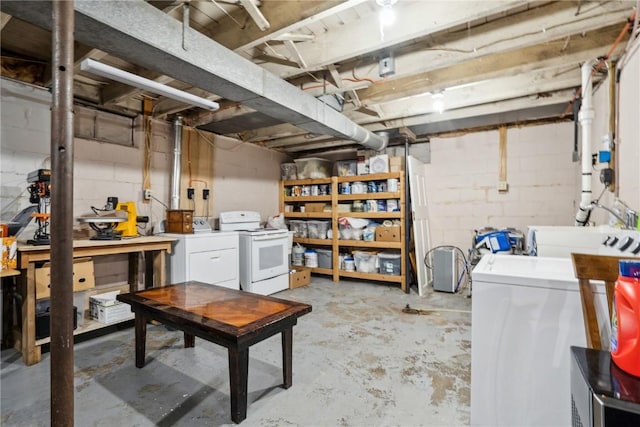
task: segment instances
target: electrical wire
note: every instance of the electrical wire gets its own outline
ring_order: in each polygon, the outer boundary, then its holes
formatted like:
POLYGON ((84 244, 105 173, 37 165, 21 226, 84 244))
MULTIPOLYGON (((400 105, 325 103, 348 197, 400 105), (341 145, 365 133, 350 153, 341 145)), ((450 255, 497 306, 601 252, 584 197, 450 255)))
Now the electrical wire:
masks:
MULTIPOLYGON (((631 27, 630 23, 636 21, 636 10, 631 15, 627 22, 623 27, 621 31, 607 53, 602 57, 601 57, 596 65, 592 70, 591 77, 595 76, 610 57, 631 27)), ((581 96, 582 92, 582 86, 577 89, 574 95, 570 101, 561 116, 563 118, 571 111, 573 103, 575 102, 577 98, 581 96)))
POLYGON ((164 203, 163 202, 152 195, 151 194, 151 199, 152 199, 156 201, 166 208, 168 210, 169 210, 169 206, 164 203))
MULTIPOLYGON (((469 267, 469 263, 465 254, 459 247, 451 245, 440 245, 433 248, 426 252, 423 262, 428 269, 433 270, 433 268, 428 261, 431 254, 435 251, 439 249, 454 249, 458 253, 459 253, 462 259, 462 271, 457 279, 456 286, 454 293, 464 290, 466 287, 471 285, 471 277, 469 267), (467 277, 466 278, 465 285, 461 288, 463 278, 467 277)), ((457 257, 456 263, 459 264, 460 258, 457 257)))

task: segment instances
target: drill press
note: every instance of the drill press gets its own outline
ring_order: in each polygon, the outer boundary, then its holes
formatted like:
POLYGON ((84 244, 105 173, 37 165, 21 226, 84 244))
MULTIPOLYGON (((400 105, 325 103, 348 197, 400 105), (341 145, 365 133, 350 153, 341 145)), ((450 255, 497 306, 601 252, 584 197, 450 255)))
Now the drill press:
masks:
POLYGON ((30 214, 36 221, 38 227, 34 234, 33 239, 28 240, 27 244, 38 245, 50 245, 49 222, 51 215, 49 211, 51 191, 51 187, 50 183, 51 177, 51 170, 47 169, 39 169, 28 174, 27 181, 31 184, 28 188, 30 195, 30 203, 37 204, 38 208, 37 212, 30 214))

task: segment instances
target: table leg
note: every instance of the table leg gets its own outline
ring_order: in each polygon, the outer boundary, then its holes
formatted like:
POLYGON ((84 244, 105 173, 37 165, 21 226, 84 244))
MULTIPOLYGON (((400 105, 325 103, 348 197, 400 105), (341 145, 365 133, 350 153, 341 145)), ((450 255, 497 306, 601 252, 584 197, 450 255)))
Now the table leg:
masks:
POLYGON ((282 331, 282 344, 283 366, 283 388, 288 389, 292 384, 292 328, 288 328, 282 331))
POLYGON ((195 336, 191 334, 184 332, 184 347, 187 348, 191 348, 195 347, 195 336))
POLYGON ((35 296, 36 291, 35 280, 35 263, 29 263, 27 267, 26 276, 21 278, 22 286, 21 285, 22 299, 22 314, 21 351, 26 365, 32 365, 40 362, 41 358, 41 351, 40 346, 35 345, 35 320, 36 315, 35 310, 35 296))
POLYGON ((231 409, 231 417, 233 422, 239 423, 246 418, 247 406, 248 367, 249 355, 249 348, 241 350, 235 347, 228 347, 230 379, 231 409))
POLYGON ((135 312, 135 349, 136 367, 140 368, 144 367, 145 363, 146 332, 146 319, 144 315, 140 312, 135 312))

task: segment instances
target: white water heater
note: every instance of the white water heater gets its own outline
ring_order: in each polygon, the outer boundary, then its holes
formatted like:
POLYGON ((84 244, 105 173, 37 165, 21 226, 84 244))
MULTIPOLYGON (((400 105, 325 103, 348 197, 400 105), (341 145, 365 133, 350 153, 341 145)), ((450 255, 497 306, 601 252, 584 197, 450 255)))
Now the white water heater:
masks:
POLYGON ((433 286, 436 291, 448 292, 452 293, 456 292, 458 278, 459 276, 455 248, 451 247, 445 247, 441 248, 436 248, 433 253, 433 286))

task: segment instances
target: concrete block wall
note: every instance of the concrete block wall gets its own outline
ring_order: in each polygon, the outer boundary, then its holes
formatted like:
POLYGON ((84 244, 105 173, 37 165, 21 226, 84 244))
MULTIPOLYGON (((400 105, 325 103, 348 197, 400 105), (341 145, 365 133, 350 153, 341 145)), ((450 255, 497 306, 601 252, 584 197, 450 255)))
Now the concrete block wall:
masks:
POLYGON ((579 196, 580 176, 579 163, 572 163, 573 137, 573 123, 563 123, 507 129, 507 180, 509 187, 507 192, 498 192, 500 159, 499 154, 499 134, 497 130, 463 135, 450 138, 431 138, 431 163, 425 165, 429 185, 428 193, 431 239, 432 248, 438 245, 456 245, 466 253, 471 246, 474 230, 489 226, 497 228, 513 227, 526 233, 528 225, 573 225, 579 196))

